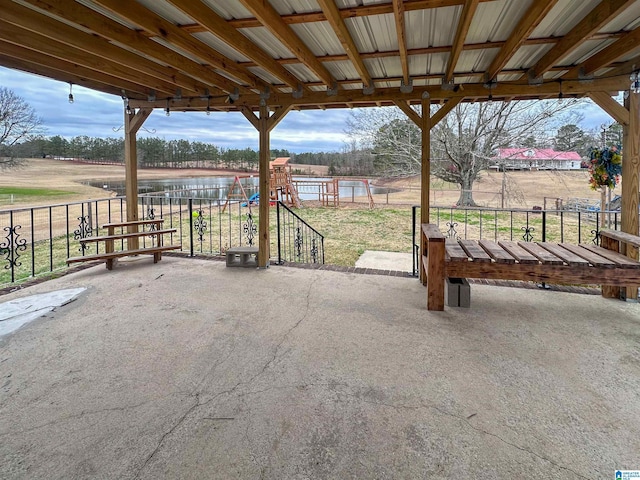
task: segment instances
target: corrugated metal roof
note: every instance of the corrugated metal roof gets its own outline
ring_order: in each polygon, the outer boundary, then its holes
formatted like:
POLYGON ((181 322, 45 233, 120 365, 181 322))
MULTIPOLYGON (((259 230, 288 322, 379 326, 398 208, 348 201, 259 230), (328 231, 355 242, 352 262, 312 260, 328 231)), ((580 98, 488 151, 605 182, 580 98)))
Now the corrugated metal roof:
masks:
POLYGON ((491 49, 473 50, 462 51, 459 58, 455 71, 460 72, 476 72, 483 71, 488 67, 495 56, 500 51, 496 48, 491 49))
POLYGON ((283 15, 298 13, 303 13, 316 12, 320 10, 319 6, 315 0, 271 0, 270 3, 277 12, 283 15))
POLYGON ((377 15, 368 17, 360 17, 345 19, 345 23, 350 33, 359 52, 367 52, 386 51, 398 48, 397 37, 393 15, 377 15))
POLYGON ((350 61, 335 61, 331 62, 326 62, 323 64, 336 80, 345 80, 350 79, 359 78, 359 76, 353 65, 350 61))
POLYGON ((506 69, 520 69, 522 68, 527 69, 533 66, 539 58, 540 59, 553 45, 542 44, 544 45, 525 45, 519 48, 507 63, 505 66, 506 69))
POLYGON ((608 39, 606 40, 590 40, 585 42, 574 51, 564 58, 562 62, 563 65, 570 65, 582 63, 585 60, 590 56, 590 52, 602 50, 615 41, 614 39, 608 39))
POLYGON ((239 2, 235 1, 205 0, 201 0, 207 5, 216 13, 226 19, 252 18, 253 17, 249 11, 239 2))
POLYGON ((636 1, 629 8, 625 9, 623 13, 600 30, 600 32, 610 33, 622 30, 629 30, 637 28, 640 24, 640 2, 636 1))
POLYGON ((526 12, 533 0, 520 0, 516 1, 504 0, 498 0, 489 2, 483 2, 479 4, 470 26, 465 43, 479 43, 491 41, 505 41, 513 31, 517 24, 513 19, 520 19, 526 12))
POLYGON ((344 54, 345 52, 338 38, 328 22, 319 22, 291 25, 292 29, 307 47, 317 56, 333 55, 344 54))
POLYGON ((405 20, 407 43, 408 48, 417 48, 431 46, 445 46, 452 45, 455 35, 457 22, 461 11, 461 7, 446 7, 425 10, 409 11, 405 13, 405 20), (438 28, 443 25, 450 25, 452 28, 438 28))
POLYGON ((566 35, 585 15, 600 3, 600 0, 559 0, 547 15, 534 30, 531 35, 532 38, 540 38, 566 35))
POLYGON ((193 19, 169 3, 163 0, 135 0, 139 3, 145 6, 146 8, 172 23, 176 25, 186 25, 195 23, 193 19))
POLYGON ((290 58, 294 56, 292 52, 277 38, 265 27, 259 27, 257 28, 251 28, 239 29, 239 31, 248 38, 259 48, 265 51, 271 56, 276 59, 285 58, 290 58))
POLYGON ((230 46, 225 42, 209 32, 199 32, 192 35, 205 44, 211 46, 215 50, 227 57, 237 62, 246 62, 251 60, 240 53, 234 48, 230 46))
POLYGON ((121 24, 127 27, 133 29, 138 27, 134 23, 129 22, 125 19, 123 19, 119 16, 114 14, 107 9, 97 4, 91 0, 76 0, 81 4, 99 13, 104 16, 121 24))
POLYGON ((377 58, 364 60, 365 65, 373 78, 401 77, 403 73, 401 63, 399 57, 386 57, 384 58, 377 58))

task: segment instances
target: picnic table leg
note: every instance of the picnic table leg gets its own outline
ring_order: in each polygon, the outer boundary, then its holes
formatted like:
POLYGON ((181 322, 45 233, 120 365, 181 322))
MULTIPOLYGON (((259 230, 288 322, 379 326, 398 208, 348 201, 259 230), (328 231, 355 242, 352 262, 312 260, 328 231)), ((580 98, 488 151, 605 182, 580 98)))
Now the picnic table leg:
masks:
MULTIPOLYGON (((621 287, 616 286, 612 286, 602 285, 601 289, 601 293, 602 297, 607 298, 620 298, 621 287)), ((602 236, 601 239, 601 247, 612 251, 619 252, 619 241, 608 237, 602 236)))
POLYGON ((426 258, 427 266, 427 306, 428 310, 435 310, 440 311, 444 310, 444 287, 445 279, 444 274, 445 268, 445 246, 444 242, 430 242, 426 258))

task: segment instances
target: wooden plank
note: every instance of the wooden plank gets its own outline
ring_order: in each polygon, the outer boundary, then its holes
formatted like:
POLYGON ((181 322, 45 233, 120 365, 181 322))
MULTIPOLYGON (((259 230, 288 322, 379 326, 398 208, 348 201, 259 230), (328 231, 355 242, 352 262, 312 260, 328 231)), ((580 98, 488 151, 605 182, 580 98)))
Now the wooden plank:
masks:
POLYGON ((529 252, 519 246, 516 242, 508 241, 499 241, 498 244, 506 251, 515 258, 518 263, 523 264, 538 264, 539 260, 529 252))
POLYGON ((445 238, 444 236, 435 224, 422 223, 422 229, 423 233, 429 242, 444 242, 445 238))
POLYGON ((560 258, 569 265, 581 265, 588 266, 589 262, 581 257, 561 247, 557 244, 553 243, 548 243, 545 242, 538 244, 556 256, 560 258))
POLYGON ((98 260, 104 260, 116 258, 146 254, 153 254, 164 251, 182 249, 182 245, 169 245, 167 246, 161 246, 131 250, 119 251, 107 253, 102 253, 76 257, 71 257, 66 260, 66 264, 74 263, 98 260))
POLYGON ((470 240, 459 240, 459 243, 464 250, 471 259, 471 260, 475 262, 479 262, 490 263, 492 260, 490 256, 480 247, 476 241, 470 240))
POLYGON ((592 245, 581 245, 581 247, 586 249, 595 254, 605 258, 615 263, 618 268, 640 268, 640 262, 637 261, 619 253, 598 246, 592 245))
POLYGON ((523 248, 533 255, 544 264, 549 265, 561 265, 564 263, 562 259, 541 247, 537 243, 521 241, 517 243, 523 248))
POLYGON ((619 231, 610 230, 606 229, 602 229, 599 236, 613 239, 636 247, 640 247, 640 236, 635 235, 619 231))
POLYGON ((492 258, 498 263, 512 264, 516 262, 516 260, 509 252, 504 249, 497 243, 492 241, 484 240, 479 240, 478 243, 489 255, 492 258))
POLYGON ((451 239, 447 239, 445 243, 445 248, 447 259, 447 261, 458 262, 469 262, 469 257, 456 240, 451 239))
POLYGON ((640 285, 640 269, 623 269, 586 266, 557 265, 543 264, 508 264, 469 262, 450 262, 445 264, 445 277, 514 280, 553 283, 585 285, 585 284, 626 286, 631 285, 640 285))
POLYGON ((88 237, 79 239, 79 243, 87 243, 104 241, 125 239, 130 238, 146 236, 159 235, 171 233, 176 233, 178 229, 167 229, 165 230, 154 230, 139 232, 133 232, 121 234, 109 235, 92 237, 88 237))
POLYGON ((428 310, 436 310, 440 311, 444 310, 444 289, 445 277, 444 273, 445 267, 445 242, 430 243, 427 256, 423 258, 423 263, 426 262, 427 268, 426 280, 427 282, 427 306, 428 310))
POLYGON ((568 244, 564 243, 559 245, 572 252, 588 261, 594 266, 604 268, 613 268, 617 265, 614 262, 603 257, 590 251, 582 246, 578 245, 568 244))
POLYGON ((155 224, 159 225, 163 223, 165 219, 154 219, 150 220, 140 220, 120 222, 109 223, 102 226, 102 228, 107 228, 124 227, 140 225, 149 224, 155 224))

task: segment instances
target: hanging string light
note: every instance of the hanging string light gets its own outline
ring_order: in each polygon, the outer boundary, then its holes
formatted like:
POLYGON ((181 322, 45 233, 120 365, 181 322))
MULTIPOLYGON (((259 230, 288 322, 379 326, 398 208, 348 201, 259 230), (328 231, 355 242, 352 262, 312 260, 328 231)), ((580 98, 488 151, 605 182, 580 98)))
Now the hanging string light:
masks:
POLYGON ((72 84, 70 81, 69 86, 70 84, 70 89, 69 93, 68 98, 69 103, 72 104, 74 103, 74 97, 72 93, 72 84))
POLYGON ((170 102, 169 98, 167 98, 165 112, 166 116, 169 117, 170 115, 170 102))
POLYGON ((559 90, 558 103, 562 103, 564 98, 562 90, 562 79, 559 79, 559 90))
POLYGON ((209 116, 211 112, 210 105, 210 96, 208 96, 207 99, 206 115, 209 116))

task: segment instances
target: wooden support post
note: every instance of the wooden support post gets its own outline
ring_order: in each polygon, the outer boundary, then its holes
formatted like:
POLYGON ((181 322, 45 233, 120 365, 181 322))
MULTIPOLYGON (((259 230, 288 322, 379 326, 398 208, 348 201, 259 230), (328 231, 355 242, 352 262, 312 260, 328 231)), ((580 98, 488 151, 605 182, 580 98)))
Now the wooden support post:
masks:
MULTIPOLYGON (((431 126, 430 103, 430 97, 426 92, 422 97, 421 101, 422 113, 421 126, 422 134, 421 157, 421 207, 420 224, 429 224, 430 202, 430 132, 431 126)), ((419 255, 420 265, 419 264, 420 279, 423 284, 427 281, 422 264, 425 252, 421 251, 419 255)))
POLYGON ((259 194, 260 198, 259 207, 259 235, 258 268, 268 268, 270 255, 269 228, 270 188, 270 177, 269 167, 270 157, 270 138, 268 125, 269 113, 267 106, 260 106, 259 129, 259 194))
MULTIPOLYGON (((622 231, 634 235, 639 235, 639 216, 638 211, 639 205, 640 173, 640 95, 629 91, 624 105, 629 111, 629 124, 623 127, 623 140, 624 146, 622 168, 622 200, 621 205, 622 231)), ((636 287, 626 289, 626 299, 631 300, 638 300, 638 291, 636 287)), ((638 259, 638 248, 629 245, 626 252, 627 257, 638 259)))

